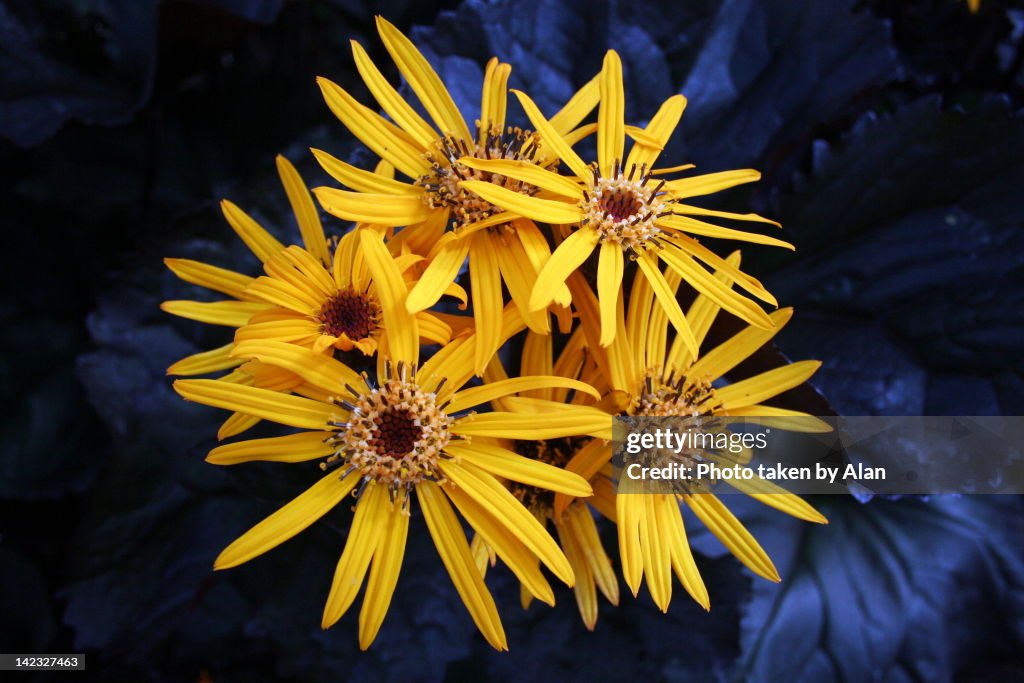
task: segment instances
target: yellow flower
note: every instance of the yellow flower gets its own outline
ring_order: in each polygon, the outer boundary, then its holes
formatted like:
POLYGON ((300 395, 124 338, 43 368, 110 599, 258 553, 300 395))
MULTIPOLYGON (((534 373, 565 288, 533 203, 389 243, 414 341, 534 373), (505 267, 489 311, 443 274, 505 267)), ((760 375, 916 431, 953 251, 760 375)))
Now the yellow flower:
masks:
MULTIPOLYGON (((268 314, 274 307, 245 290, 256 281, 250 276, 208 264, 186 259, 167 258, 163 261, 171 271, 184 281, 226 295, 227 299, 211 302, 180 300, 167 301, 161 304, 162 310, 178 316, 210 324, 238 328, 247 324, 253 316, 268 314)), ((222 381, 287 391, 299 384, 294 375, 232 354, 235 342, 230 342, 222 346, 186 357, 171 365, 166 372, 171 375, 186 376, 204 375, 234 368, 238 369, 222 377, 222 381)), ((316 207, 298 172, 287 159, 279 155, 276 159, 277 170, 295 216, 305 248, 312 257, 330 263, 328 245, 316 207)), ((223 199, 221 206, 224 217, 235 232, 261 262, 268 263, 285 250, 284 246, 255 220, 232 202, 223 199)), ((255 425, 259 419, 238 413, 229 417, 217 434, 221 439, 236 435, 255 425)))
MULTIPOLYGON (((244 563, 301 532, 356 490, 358 496, 351 530, 336 569, 322 619, 324 629, 335 623, 351 606, 368 572, 367 587, 359 618, 360 647, 366 649, 375 638, 390 602, 403 558, 412 499, 415 494, 439 554, 476 625, 494 648, 507 649, 505 635, 493 600, 473 562, 470 548, 452 505, 510 567, 535 586, 544 581, 534 559, 538 559, 569 586, 575 581, 570 563, 542 526, 497 479, 501 477, 575 496, 589 497, 592 488, 576 475, 496 447, 481 449, 472 438, 557 438, 587 434, 610 439, 611 426, 606 413, 584 406, 565 406, 474 414, 471 409, 514 392, 545 387, 564 387, 595 395, 595 391, 581 381, 551 376, 518 378, 462 389, 473 373, 476 337, 457 338, 420 366, 416 322, 406 309, 407 290, 398 268, 376 231, 359 230, 362 251, 372 276, 380 286, 378 292, 387 332, 385 352, 378 355, 378 385, 333 358, 296 345, 275 341, 247 341, 239 344, 236 353, 293 372, 321 393, 317 399, 209 380, 178 380, 173 386, 184 398, 212 406, 247 413, 305 431, 285 436, 219 446, 208 459, 224 465, 256 460, 295 462, 328 456, 322 467, 339 467, 234 542, 218 556, 214 568, 223 569, 244 563)), ((518 312, 511 306, 503 314, 499 336, 501 342, 524 327, 518 312)))
MULTIPOLYGON (((358 228, 342 237, 334 251, 333 264, 328 268, 305 250, 293 245, 279 252, 264 265, 267 275, 259 277, 246 288, 245 293, 256 300, 272 304, 276 307, 257 314, 236 332, 235 342, 260 339, 284 341, 308 347, 319 353, 334 347, 344 352, 356 348, 366 355, 375 354, 386 333, 378 292, 382 285, 372 278, 358 246, 359 234, 358 228)), ((424 343, 446 344, 451 336, 451 329, 446 323, 425 311, 414 315, 419 335, 424 343)), ((405 255, 395 260, 403 277, 420 257, 405 255)))
POLYGON ((698 291, 708 295, 728 311, 757 327, 771 328, 771 320, 756 303, 720 285, 703 265, 732 274, 741 289, 772 306, 777 301, 757 280, 731 267, 692 236, 718 237, 793 249, 791 244, 772 237, 713 225, 692 216, 712 217, 776 224, 755 214, 739 214, 705 209, 683 203, 684 199, 701 196, 760 179, 759 172, 749 169, 727 171, 670 180, 658 179, 659 175, 687 168, 654 169, 658 156, 681 118, 687 100, 680 94, 667 99, 644 130, 625 125, 622 71, 618 54, 609 50, 599 76, 600 100, 597 125, 597 163, 587 165, 526 94, 514 90, 536 130, 575 176, 564 177, 546 168, 517 161, 461 159, 460 163, 541 187, 551 198, 530 195, 476 180, 464 180, 462 185, 494 205, 538 221, 567 226, 568 234, 539 272, 527 308, 532 311, 546 308, 569 276, 598 249, 597 290, 600 305, 601 345, 606 346, 615 338, 615 304, 623 279, 626 255, 635 260, 643 277, 649 280, 659 302, 691 351, 696 351, 696 340, 676 299, 669 292, 659 266, 659 257, 698 291), (625 136, 635 139, 628 156, 624 156, 625 136))
MULTIPOLYGON (((510 194, 536 195, 540 190, 533 185, 461 163, 462 157, 524 161, 546 169, 558 163, 546 141, 536 133, 506 126, 507 81, 512 67, 493 58, 487 65, 483 87, 480 120, 472 132, 439 77, 416 47, 392 25, 378 16, 377 27, 388 52, 429 115, 433 125, 422 118, 383 76, 359 43, 352 41, 355 63, 364 81, 389 120, 355 100, 347 91, 323 77, 318 80, 329 108, 361 142, 413 182, 387 179, 352 166, 320 150, 312 150, 327 173, 355 192, 325 187, 313 190, 324 209, 337 217, 374 225, 404 227, 388 246, 394 251, 406 247, 430 261, 407 301, 410 312, 424 311, 437 301, 468 259, 478 346, 475 368, 480 373, 498 347, 497 336, 502 307, 502 282, 525 316, 527 326, 541 333, 550 329, 546 312, 531 312, 526 309, 539 267, 551 256, 548 242, 536 225, 513 211, 502 211, 459 184, 468 177, 503 189, 510 194)), ((596 78, 576 94, 550 122, 549 128, 571 139, 583 134, 572 130, 596 105, 598 93, 596 78)), ((569 324, 568 290, 558 286, 552 296, 564 330, 569 324)))
MULTIPOLYGON (((595 628, 598 616, 597 590, 612 604, 619 605, 619 587, 610 560, 601 543, 588 502, 614 522, 615 516, 615 496, 613 484, 605 471, 594 471, 586 475, 594 494, 587 499, 575 498, 548 489, 513 481, 508 488, 542 524, 552 524, 576 578, 573 590, 581 618, 589 631, 595 628), (556 496, 564 497, 566 504, 555 514, 556 496)), ((552 357, 552 338, 529 331, 525 339, 519 372, 524 375, 553 375, 577 378, 585 362, 582 332, 578 327, 555 361, 552 357)), ((533 460, 563 469, 571 462, 606 462, 610 456, 610 443, 602 439, 575 437, 556 439, 522 441, 499 444, 533 460)), ((524 392, 522 398, 563 403, 568 399, 568 388, 548 386, 524 392)), ((496 355, 485 375, 489 382, 508 381, 505 371, 496 355)), ((474 553, 481 571, 486 572, 487 549, 477 536, 474 540, 474 553)), ((521 600, 524 610, 537 592, 523 583, 521 587, 521 600)), ((593 403, 593 398, 578 392, 571 402, 585 405, 593 403)), ((495 409, 516 408, 515 403, 508 405, 508 399, 494 400, 495 409)), ((550 601, 542 600, 554 605, 553 594, 550 601)), ((599 410, 608 410, 598 403, 599 410)), ((490 448, 483 444, 475 444, 479 447, 490 448)))
MULTIPOLYGON (((782 428, 801 431, 829 431, 829 425, 801 412, 769 406, 763 403, 805 382, 821 365, 816 361, 794 362, 724 386, 715 386, 723 376, 772 339, 791 317, 792 309, 784 308, 772 313, 771 329, 750 326, 697 358, 679 336, 669 336, 668 313, 658 303, 649 279, 636 278, 630 295, 628 313, 618 306, 616 339, 606 348, 599 347, 600 329, 590 313, 598 307, 593 293, 577 273, 569 281, 575 303, 581 307, 581 325, 599 371, 582 376, 597 388, 619 395, 624 416, 757 416, 776 421, 782 428)), ((715 495, 709 492, 693 492, 680 495, 623 491, 621 480, 615 503, 623 577, 635 596, 644 577, 655 603, 665 612, 671 599, 673 571, 693 599, 709 610, 709 597, 689 549, 678 500, 682 500, 708 528, 744 564, 757 574, 776 582, 780 579, 773 563, 755 539, 715 495)), ((726 482, 763 503, 798 518, 817 523, 827 523, 826 519, 800 498, 757 476, 753 479, 726 482)), ((716 300, 701 293, 685 315, 695 340, 701 344, 721 308, 716 300)), ((726 260, 731 269, 713 276, 722 287, 730 288, 740 260, 738 252, 726 260)), ((566 468, 586 477, 604 462, 571 461, 566 468)), ((669 271, 665 276, 667 289, 674 297, 681 277, 669 271)), ((565 505, 556 500, 556 514, 565 505)))

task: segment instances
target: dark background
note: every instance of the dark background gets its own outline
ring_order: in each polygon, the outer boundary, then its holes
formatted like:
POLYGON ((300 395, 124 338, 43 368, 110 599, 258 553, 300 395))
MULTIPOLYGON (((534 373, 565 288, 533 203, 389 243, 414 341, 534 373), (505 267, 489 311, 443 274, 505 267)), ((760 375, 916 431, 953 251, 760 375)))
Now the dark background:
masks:
POLYGON ((0 460, 0 652, 87 652, 88 679, 116 681, 564 680, 1007 681, 1024 677, 1024 525, 1017 497, 815 501, 832 523, 815 528, 730 498, 785 577, 780 586, 754 579, 705 534, 691 533, 713 605, 706 615, 679 588, 669 614, 661 616, 645 593, 603 610, 595 634, 583 630, 570 592, 559 590, 557 608, 519 609, 517 588, 506 571, 489 575, 509 636, 510 654, 494 654, 475 632, 417 518, 394 604, 371 651, 357 652, 355 609, 328 633, 319 629, 320 613, 350 513, 340 509, 296 539, 241 568, 214 575, 211 560, 228 541, 303 488, 310 472, 258 464, 219 469, 202 462, 222 414, 182 402, 170 390, 163 368, 183 355, 224 342, 226 332, 172 319, 157 310, 162 299, 201 296, 162 269, 164 255, 198 258, 253 273, 257 267, 219 217, 218 199, 228 196, 290 242, 298 237, 272 166, 279 151, 297 163, 312 186, 325 181, 308 162, 310 144, 350 157, 354 143, 322 102, 313 77, 324 74, 363 97, 346 41, 358 38, 381 64, 390 66, 373 31, 373 13, 382 13, 420 43, 471 118, 477 108, 483 61, 494 53, 513 64, 512 86, 527 89, 548 113, 598 70, 605 48, 619 49, 625 63, 629 119, 643 122, 671 92, 687 94, 689 109, 665 159, 696 162, 703 172, 753 166, 765 172, 761 184, 725 194, 722 206, 777 217, 799 250, 792 256, 753 246, 743 260, 797 316, 778 341, 787 356, 825 361, 813 384, 845 414, 1024 414, 1024 126, 1021 122, 1024 9, 988 0, 974 17, 956 1, 739 0, 656 3, 601 0, 448 3, 248 0, 29 0, 0 2, 0 201, 4 246, 0 385, 5 405, 0 460))

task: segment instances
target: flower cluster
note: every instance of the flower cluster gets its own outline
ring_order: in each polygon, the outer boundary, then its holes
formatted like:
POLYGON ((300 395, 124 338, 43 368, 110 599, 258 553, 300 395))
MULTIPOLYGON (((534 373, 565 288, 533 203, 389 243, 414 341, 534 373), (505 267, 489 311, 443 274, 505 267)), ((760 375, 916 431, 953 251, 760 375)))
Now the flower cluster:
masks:
MULTIPOLYGON (((484 582, 487 567, 501 561, 521 582, 524 607, 534 598, 552 605, 556 597, 541 566, 574 590, 583 622, 593 630, 598 616, 597 592, 616 605, 620 594, 614 566, 598 535, 599 524, 615 524, 622 577, 635 596, 644 580, 658 608, 668 610, 674 573, 694 600, 709 609, 709 597, 687 542, 680 505, 686 505, 751 571, 776 582, 779 574, 758 543, 713 493, 616 495, 610 460, 613 415, 754 415, 785 419, 801 414, 764 403, 810 378, 818 363, 795 362, 728 384, 721 379, 786 325, 791 310, 764 311, 777 302, 761 283, 741 270, 739 252, 724 258, 700 242, 705 237, 793 248, 775 237, 717 225, 712 219, 775 226, 771 219, 698 207, 689 200, 759 179, 752 169, 693 174, 691 165, 660 167, 658 159, 687 106, 683 95, 669 97, 644 127, 626 124, 621 59, 609 50, 601 71, 552 116, 545 116, 525 92, 512 91, 530 124, 528 130, 508 123, 509 65, 493 59, 486 65, 479 119, 471 127, 426 59, 396 27, 378 18, 380 38, 419 105, 409 103, 354 41, 353 61, 378 106, 367 106, 334 82, 318 80, 327 104, 352 135, 381 159, 373 171, 355 167, 319 149, 311 153, 339 186, 308 189, 292 164, 278 156, 277 169, 298 225, 302 244, 285 246, 235 204, 221 204, 227 222, 264 265, 258 278, 191 260, 166 259, 179 278, 228 297, 215 302, 167 301, 165 312, 235 329, 232 342, 173 363, 169 375, 220 377, 176 380, 173 388, 186 399, 231 412, 216 436, 228 440, 265 419, 293 429, 283 436, 233 441, 211 450, 207 461, 224 466, 256 461, 319 462, 324 474, 303 493, 241 536, 216 558, 215 569, 234 567, 286 541, 354 495, 355 511, 322 616, 324 629, 341 619, 366 584, 359 620, 360 647, 369 647, 381 626, 398 580, 411 517, 421 515, 443 563, 479 630, 495 649, 508 649, 498 610, 484 582), (704 339, 722 311, 743 321, 741 332, 710 350, 704 339), (317 204, 326 213, 356 225, 328 239, 317 204), (596 142, 596 158, 587 162, 578 150, 596 142)), ((746 494, 808 522, 826 522, 807 502, 754 480, 746 494)))

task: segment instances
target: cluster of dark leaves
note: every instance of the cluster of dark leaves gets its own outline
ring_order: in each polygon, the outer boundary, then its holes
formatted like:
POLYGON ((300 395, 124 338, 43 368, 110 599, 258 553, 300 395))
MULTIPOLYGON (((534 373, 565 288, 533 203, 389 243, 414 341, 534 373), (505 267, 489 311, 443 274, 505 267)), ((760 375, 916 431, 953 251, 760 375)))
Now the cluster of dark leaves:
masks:
POLYGON ((319 630, 320 609, 351 513, 344 508, 274 552, 225 574, 211 572, 212 559, 236 535, 296 493, 312 474, 301 467, 214 468, 202 462, 222 415, 178 400, 163 373, 169 362, 224 341, 228 332, 168 319, 158 301, 198 295, 162 270, 163 255, 195 258, 254 272, 256 265, 217 216, 216 199, 229 196, 290 242, 297 233, 272 170, 273 154, 286 153, 314 185, 322 181, 307 161, 310 144, 347 156, 355 147, 323 105, 312 77, 323 74, 363 96, 345 41, 354 37, 382 58, 372 25, 375 11, 410 29, 470 117, 477 110, 482 66, 493 53, 514 64, 512 81, 551 113, 598 70, 606 47, 621 52, 627 73, 628 116, 642 122, 674 91, 690 98, 681 132, 664 153, 674 164, 693 160, 704 172, 751 166, 765 172, 761 184, 726 194, 722 208, 760 211, 780 220, 797 253, 745 249, 745 265, 798 313, 778 341, 781 353, 825 361, 813 384, 839 412, 850 414, 1021 414, 1024 410, 1024 207, 1024 125, 1021 120, 1023 11, 998 0, 985 0, 976 17, 955 1, 696 0, 684 3, 567 0, 471 1, 439 7, 407 0, 304 2, 266 0, 16 1, 0 2, 0 187, 8 241, 0 380, 6 407, 0 461, 2 651, 86 651, 92 678, 107 680, 239 680, 594 680, 646 676, 655 680, 847 681, 1000 680, 1020 675, 1024 616, 1021 503, 1018 499, 819 500, 832 524, 813 528, 749 503, 737 510, 776 560, 784 583, 753 582, 709 535, 691 529, 714 605, 708 615, 680 593, 666 616, 643 594, 603 611, 595 634, 582 629, 569 591, 558 592, 558 607, 518 610, 518 586, 501 570, 490 575, 513 651, 493 654, 475 633, 417 517, 391 613, 370 653, 357 653, 354 613, 329 632, 319 630))

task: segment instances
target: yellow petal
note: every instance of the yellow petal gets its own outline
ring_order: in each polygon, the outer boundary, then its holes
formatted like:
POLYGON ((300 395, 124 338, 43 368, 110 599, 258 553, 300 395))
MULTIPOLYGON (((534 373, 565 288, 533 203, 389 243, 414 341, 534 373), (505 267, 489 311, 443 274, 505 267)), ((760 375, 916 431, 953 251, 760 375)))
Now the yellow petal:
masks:
POLYGON ((708 209, 680 203, 676 202, 671 206, 676 213, 686 215, 696 215, 723 218, 741 221, 763 223, 781 227, 781 224, 775 221, 753 213, 742 214, 731 212, 708 209))
POLYGON ((681 234, 664 235, 664 239, 673 245, 704 263, 718 273, 723 273, 729 276, 730 280, 723 280, 724 283, 733 282, 738 286, 762 301, 773 306, 777 306, 777 300, 758 280, 740 270, 737 266, 713 252, 694 238, 681 234))
POLYGON ((497 352, 500 345, 501 320, 503 309, 503 294, 497 253, 492 243, 491 235, 485 232, 473 236, 470 248, 469 269, 476 338, 474 362, 474 374, 481 374, 489 361, 497 352))
POLYGON ((253 278, 239 273, 207 264, 187 259, 164 258, 164 263, 173 273, 186 282, 223 293, 235 299, 244 300, 252 300, 245 293, 245 288, 252 282, 253 278))
POLYGON ((710 601, 708 591, 696 565, 687 539, 682 516, 677 506, 673 503, 674 511, 670 514, 665 514, 663 518, 667 532, 667 540, 669 544, 672 564, 674 570, 681 583, 692 598, 706 610, 710 610, 710 601))
POLYGON ((580 381, 564 377, 552 376, 525 376, 498 381, 467 389, 457 392, 446 410, 452 413, 463 411, 489 401, 512 394, 539 388, 561 387, 578 390, 600 400, 600 394, 590 385, 580 381))
POLYGON ((539 310, 547 307, 555 298, 559 286, 564 285, 570 274, 586 261, 599 241, 599 235, 593 228, 583 227, 575 231, 558 246, 538 274, 530 300, 530 310, 539 310))
POLYGON ((416 318, 408 312, 406 301, 408 293, 404 279, 393 258, 384 245, 380 235, 367 230, 362 230, 360 242, 367 265, 372 275, 383 313, 387 340, 392 360, 414 366, 418 363, 419 335, 416 318))
POLYGON ((828 520, 808 503, 798 496, 787 491, 773 482, 755 476, 750 479, 727 480, 731 486, 768 506, 802 520, 820 524, 827 524, 828 520))
POLYGON ((583 191, 580 185, 568 178, 531 163, 520 160, 508 159, 479 159, 471 157, 464 157, 459 160, 460 164, 479 170, 508 177, 525 182, 550 191, 563 197, 578 201, 583 199, 583 191))
POLYGON ((162 302, 161 306, 162 310, 173 315, 210 324, 238 327, 246 324, 252 316, 270 308, 268 304, 260 302, 226 301, 211 302, 210 303, 180 300, 162 302))
MULTIPOLYGON (((389 505, 387 491, 383 485, 371 483, 364 490, 355 507, 355 511, 344 549, 335 570, 330 591, 323 611, 321 627, 327 629, 340 619, 351 605, 359 591, 373 555, 383 539, 388 525, 389 505)), ((354 473, 348 476, 358 478, 358 474, 354 473)))
POLYGON ((445 322, 433 315, 425 312, 420 312, 415 315, 420 338, 423 343, 429 343, 446 344, 451 340, 452 334, 451 327, 445 322))
POLYGON ((208 374, 220 370, 228 369, 240 365, 244 359, 230 356, 234 346, 230 343, 221 347, 208 351, 197 353, 184 358, 171 365, 167 370, 168 375, 197 375, 208 374))
POLYGON ((780 394, 801 384, 812 376, 821 366, 821 361, 801 361, 779 367, 716 390, 715 394, 723 411, 756 404, 780 394))
POLYGON ((471 240, 462 238, 449 232, 445 237, 445 243, 433 258, 416 284, 409 293, 406 303, 407 310, 412 313, 424 310, 435 304, 457 276, 467 256, 471 240))
POLYGON ((624 168, 630 168, 634 165, 640 167, 652 168, 678 124, 685 109, 687 102, 685 97, 681 95, 674 95, 665 101, 643 131, 644 135, 643 142, 637 140, 631 149, 624 168))
POLYGON ((424 149, 430 149, 440 136, 387 81, 361 45, 353 40, 351 44, 355 64, 365 84, 385 112, 424 149))
POLYGON ((217 435, 217 440, 222 440, 236 436, 248 430, 260 422, 260 418, 242 413, 233 412, 222 424, 218 430, 217 435))
POLYGON ((641 549, 648 589, 655 603, 662 612, 667 612, 671 597, 672 586, 671 581, 671 560, 668 545, 665 541, 665 531, 659 524, 660 510, 666 499, 675 500, 664 494, 640 494, 644 508, 642 518, 639 527, 641 543, 641 549))
POLYGON ((761 177, 761 173, 753 169, 740 169, 700 175, 693 177, 667 181, 666 188, 674 198, 680 199, 710 194, 739 185, 758 181, 761 177))
POLYGON ((221 207, 224 217, 232 228, 261 262, 267 262, 278 252, 284 248, 282 244, 235 204, 227 200, 222 200, 221 207))
POLYGON ((363 377, 343 363, 330 356, 291 344, 273 340, 254 340, 238 343, 235 354, 261 361, 286 370, 298 376, 307 382, 324 390, 329 394, 337 396, 352 395, 347 386, 358 392, 364 391, 366 387, 363 377))
POLYGON ((334 433, 322 431, 310 431, 278 437, 264 438, 233 443, 220 446, 211 450, 206 459, 210 464, 231 465, 254 461, 265 461, 295 463, 325 457, 335 451, 334 447, 324 442, 334 433))
POLYGON ((293 211, 296 217, 304 245, 324 266, 330 266, 331 258, 327 248, 327 243, 319 215, 306 186, 295 167, 283 155, 277 155, 276 160, 277 168, 293 211))
POLYGON ((460 524, 441 489, 432 482, 426 481, 417 485, 417 496, 421 504, 425 521, 433 541, 455 587, 478 629, 495 649, 502 651, 507 650, 507 642, 494 601, 474 565, 473 557, 460 524))
POLYGON ((619 492, 616 497, 617 529, 623 578, 635 597, 639 591, 643 575, 643 558, 640 539, 640 525, 642 520, 643 494, 639 493, 627 493, 619 492))
POLYGON ((507 566, 534 597, 549 605, 554 605, 554 595, 552 589, 540 569, 537 558, 519 539, 513 532, 478 503, 464 490, 456 486, 450 486, 445 489, 447 494, 470 525, 507 566))
POLYGON ((798 411, 757 404, 740 408, 732 408, 726 414, 731 416, 754 417, 758 424, 787 431, 817 433, 827 433, 833 431, 833 426, 817 417, 798 411))
POLYGON ((460 185, 494 205, 519 215, 543 222, 558 224, 576 223, 582 218, 582 211, 573 203, 538 198, 516 192, 487 181, 465 180, 460 185))
POLYGON ((384 513, 387 519, 387 526, 374 554, 363 603, 359 617, 359 641, 360 649, 365 651, 374 641, 386 614, 397 583, 404 555, 408 533, 409 516, 396 505, 384 513))
POLYGON ((559 134, 564 136, 578 126, 580 122, 588 116, 598 104, 600 97, 600 74, 598 74, 574 94, 558 113, 550 118, 550 126, 559 134))
POLYGON ((377 16, 377 27, 386 48, 391 55, 399 69, 443 135, 454 135, 458 140, 471 141, 472 137, 463 118, 453 100, 439 77, 413 43, 388 21, 377 16))
POLYGON ((256 525, 228 546, 215 560, 214 569, 219 570, 238 566, 286 541, 308 527, 332 509, 348 495, 358 480, 358 475, 354 473, 342 480, 336 472, 330 472, 307 490, 256 525))
POLYGON ((761 546, 717 497, 712 494, 685 495, 684 499, 696 515, 733 555, 756 574, 772 581, 778 582, 780 578, 774 565, 761 546))
POLYGON ((176 380, 172 387, 186 399, 214 407, 241 412, 289 426, 310 429, 323 430, 338 411, 331 405, 266 389, 233 384, 216 380, 176 380))
POLYGON ((683 341, 695 356, 698 352, 698 345, 691 329, 670 285, 658 267, 656 256, 650 252, 646 252, 637 259, 637 263, 646 278, 663 310, 683 341))
POLYGON ((750 356, 775 336, 792 318, 793 308, 785 308, 774 312, 769 316, 776 327, 769 330, 749 326, 713 349, 707 352, 693 364, 688 372, 686 377, 714 382, 750 356))
POLYGON ((306 316, 314 315, 319 312, 326 298, 319 298, 311 292, 280 279, 266 276, 261 276, 252 283, 247 290, 247 294, 264 304, 272 304, 306 316))
POLYGON ((781 247, 792 251, 796 248, 790 243, 776 238, 746 231, 727 228, 715 225, 680 215, 674 215, 658 219, 657 224, 661 227, 670 227, 692 234, 715 238, 728 239, 764 245, 781 247))
POLYGON ((418 196, 404 194, 400 195, 374 194, 347 191, 325 187, 317 187, 313 191, 324 210, 334 216, 356 222, 387 226, 405 226, 425 220, 429 210, 418 196))
POLYGON ((501 131, 505 126, 507 103, 507 83, 512 67, 506 63, 502 63, 495 57, 488 61, 486 68, 482 93, 480 121, 481 125, 481 142, 486 139, 487 132, 491 129, 496 128, 501 131))
POLYGON ((598 588, 612 604, 618 604, 619 598, 619 589, 616 576, 608 556, 604 549, 591 513, 585 504, 579 504, 570 506, 565 515, 565 525, 570 531, 576 542, 583 557, 590 569, 598 588))
POLYGON ((385 195, 407 195, 421 197, 422 189, 414 185, 397 181, 378 174, 355 167, 319 149, 311 148, 311 152, 324 170, 335 179, 344 185, 360 192, 385 195))
POLYGON ((297 316, 287 319, 250 323, 238 329, 235 334, 235 343, 251 340, 272 340, 286 342, 294 342, 316 336, 320 334, 320 325, 307 318, 297 316))
POLYGON ((442 459, 440 466, 443 474, 511 532, 559 578, 569 586, 573 586, 574 578, 571 568, 561 549, 535 517, 506 489, 493 476, 465 461, 458 463, 442 459))
POLYGON ((458 456, 462 456, 467 461, 494 475, 547 490, 564 493, 572 496, 587 497, 593 492, 590 486, 583 478, 569 471, 535 460, 524 457, 504 448, 477 440, 470 442, 466 441, 452 442, 446 447, 446 451, 458 456))
POLYGON ((354 136, 380 157, 384 159, 410 178, 418 178, 430 171, 430 166, 422 156, 422 150, 408 133, 357 101, 345 90, 326 78, 318 77, 317 82, 330 109, 354 136))
POLYGON ((576 153, 562 136, 543 115, 533 101, 523 92, 512 89, 535 129, 540 135, 545 147, 551 148, 554 152, 578 178, 583 179, 591 178, 592 174, 589 167, 576 153))
POLYGON ((597 147, 599 168, 603 177, 611 177, 613 173, 613 166, 624 159, 623 153, 625 136, 624 125, 624 112, 625 100, 621 61, 615 50, 608 50, 605 55, 600 77, 600 101, 598 113, 598 134, 597 147))
POLYGON ((621 246, 612 242, 605 242, 601 244, 598 264, 597 285, 600 310, 600 326, 601 331, 600 344, 607 347, 615 338, 616 326, 615 314, 618 309, 618 302, 622 286, 624 262, 621 246))
POLYGON ((556 520, 555 524, 560 542, 576 576, 577 582, 573 590, 580 614, 586 628, 592 631, 596 624, 598 613, 595 585, 593 574, 573 533, 556 520))
MULTIPOLYGON (((532 410, 525 412, 492 412, 459 418, 452 427, 453 433, 468 436, 481 436, 503 438, 518 438, 527 433, 531 439, 547 439, 585 435, 609 435, 612 423, 611 416, 599 410, 550 402, 541 402, 541 406, 549 403, 550 412, 544 413, 532 410)), ((518 399, 519 402, 532 401, 537 399, 518 399)), ((507 399, 511 402, 517 399, 507 399)))

